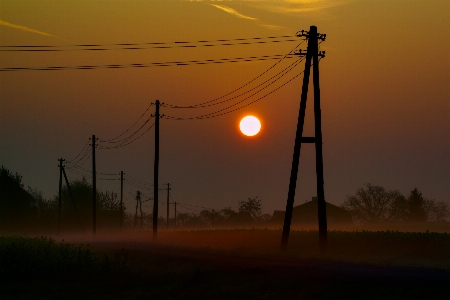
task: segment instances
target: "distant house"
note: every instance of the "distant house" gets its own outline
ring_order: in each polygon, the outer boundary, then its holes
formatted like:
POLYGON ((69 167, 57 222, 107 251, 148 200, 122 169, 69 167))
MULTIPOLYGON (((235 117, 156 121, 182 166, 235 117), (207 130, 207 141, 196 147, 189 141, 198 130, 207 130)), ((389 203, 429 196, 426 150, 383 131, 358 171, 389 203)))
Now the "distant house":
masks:
MULTIPOLYGON (((293 207, 293 211, 291 223, 293 225, 318 225, 318 202, 316 197, 313 197, 312 200, 303 204, 293 207)), ((333 225, 347 225, 352 223, 352 219, 350 213, 344 209, 334 205, 327 202, 326 204, 327 224, 333 225)), ((283 224, 284 221, 285 211, 274 211, 271 221, 271 223, 276 224, 283 224)))
POLYGON ((238 211, 240 212, 235 212, 231 213, 225 221, 223 226, 246 226, 255 223, 255 221, 251 216, 249 212, 243 211, 238 211))

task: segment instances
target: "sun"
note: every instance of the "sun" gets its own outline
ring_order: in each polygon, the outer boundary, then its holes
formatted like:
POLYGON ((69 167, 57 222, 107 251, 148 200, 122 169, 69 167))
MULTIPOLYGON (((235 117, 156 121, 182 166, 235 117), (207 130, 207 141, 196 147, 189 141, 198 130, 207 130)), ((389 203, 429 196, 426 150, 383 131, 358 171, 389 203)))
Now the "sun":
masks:
POLYGON ((253 116, 245 116, 240 122, 240 126, 239 126, 242 133, 247 136, 254 136, 260 132, 261 127, 261 123, 257 117, 253 116))

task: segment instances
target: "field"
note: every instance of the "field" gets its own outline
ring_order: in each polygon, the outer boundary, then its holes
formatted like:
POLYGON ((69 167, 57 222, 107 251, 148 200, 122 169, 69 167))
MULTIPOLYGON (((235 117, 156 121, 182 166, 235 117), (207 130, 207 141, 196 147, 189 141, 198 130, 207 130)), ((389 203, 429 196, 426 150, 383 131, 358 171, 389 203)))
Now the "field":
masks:
POLYGON ((319 252, 317 231, 291 231, 289 249, 285 254, 279 251, 281 231, 265 229, 213 230, 160 231, 156 242, 149 231, 135 232, 129 231, 118 234, 76 235, 53 236, 53 240, 49 238, 30 238, 7 236, 0 238, 0 268, 2 299, 239 299, 424 299, 433 297, 450 298, 450 234, 443 232, 355 231, 330 231, 328 237, 328 248, 326 252, 319 252))

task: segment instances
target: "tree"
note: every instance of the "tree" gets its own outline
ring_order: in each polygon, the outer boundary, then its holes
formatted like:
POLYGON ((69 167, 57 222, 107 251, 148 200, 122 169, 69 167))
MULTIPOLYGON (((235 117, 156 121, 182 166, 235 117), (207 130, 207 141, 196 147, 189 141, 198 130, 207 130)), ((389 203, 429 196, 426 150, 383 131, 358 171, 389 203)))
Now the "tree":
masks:
POLYGON ((23 182, 22 184, 22 180, 23 176, 20 175, 16 172, 14 175, 9 169, 5 168, 2 164, 0 171, 0 177, 3 178, 10 178, 13 182, 17 183, 20 188, 23 188, 24 186, 23 182))
POLYGON ((408 215, 408 219, 411 221, 418 222, 423 222, 427 220, 427 215, 425 209, 426 201, 423 197, 421 192, 416 188, 415 189, 411 191, 409 196, 407 200, 408 215))
POLYGON ((427 218, 428 221, 441 222, 445 222, 450 216, 450 209, 448 204, 441 201, 437 202, 433 200, 425 200, 424 208, 427 218))
MULTIPOLYGON (((62 222, 66 227, 79 228, 78 217, 79 216, 83 228, 88 228, 92 226, 92 202, 93 190, 92 185, 88 183, 84 177, 80 181, 79 179, 69 182, 71 192, 74 199, 70 198, 69 190, 66 185, 63 186, 62 193, 62 222)), ((120 205, 116 193, 110 193, 97 190, 96 199, 97 217, 98 215, 97 221, 107 227, 119 226, 120 220, 120 205)), ((124 206, 122 210, 126 210, 124 206)), ((58 200, 55 196, 56 202, 58 200)))
POLYGON ((350 212, 354 221, 361 222, 375 222, 397 220, 404 218, 405 198, 398 190, 386 191, 384 187, 372 185, 368 182, 364 188, 359 188, 354 196, 348 196, 342 207, 350 212))
POLYGON ((33 226, 37 218, 37 211, 34 198, 29 193, 23 189, 22 176, 17 173, 14 174, 2 165, 0 171, 0 226, 8 230, 16 230, 20 228, 29 228, 33 226))
POLYGON ((261 200, 259 200, 257 195, 254 199, 250 198, 249 197, 247 201, 240 201, 239 204, 239 209, 238 207, 239 212, 248 212, 254 220, 259 220, 261 215, 261 200))

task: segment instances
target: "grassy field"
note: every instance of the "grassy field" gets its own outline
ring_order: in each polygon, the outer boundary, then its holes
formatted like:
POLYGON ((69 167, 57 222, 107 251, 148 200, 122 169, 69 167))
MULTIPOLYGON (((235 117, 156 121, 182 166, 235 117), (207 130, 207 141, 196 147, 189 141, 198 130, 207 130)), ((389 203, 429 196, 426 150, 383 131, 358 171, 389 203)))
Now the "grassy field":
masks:
POLYGON ((432 296, 447 299, 450 295, 450 234, 425 232, 418 233, 391 231, 359 231, 355 232, 331 231, 328 236, 328 250, 324 254, 318 250, 318 231, 291 231, 289 249, 285 254, 279 251, 281 231, 265 229, 237 229, 227 230, 160 231, 155 242, 150 232, 123 232, 119 234, 99 234, 94 238, 90 235, 68 235, 49 238, 29 238, 14 236, 0 237, 0 268, 2 299, 222 299, 424 299, 432 296))

